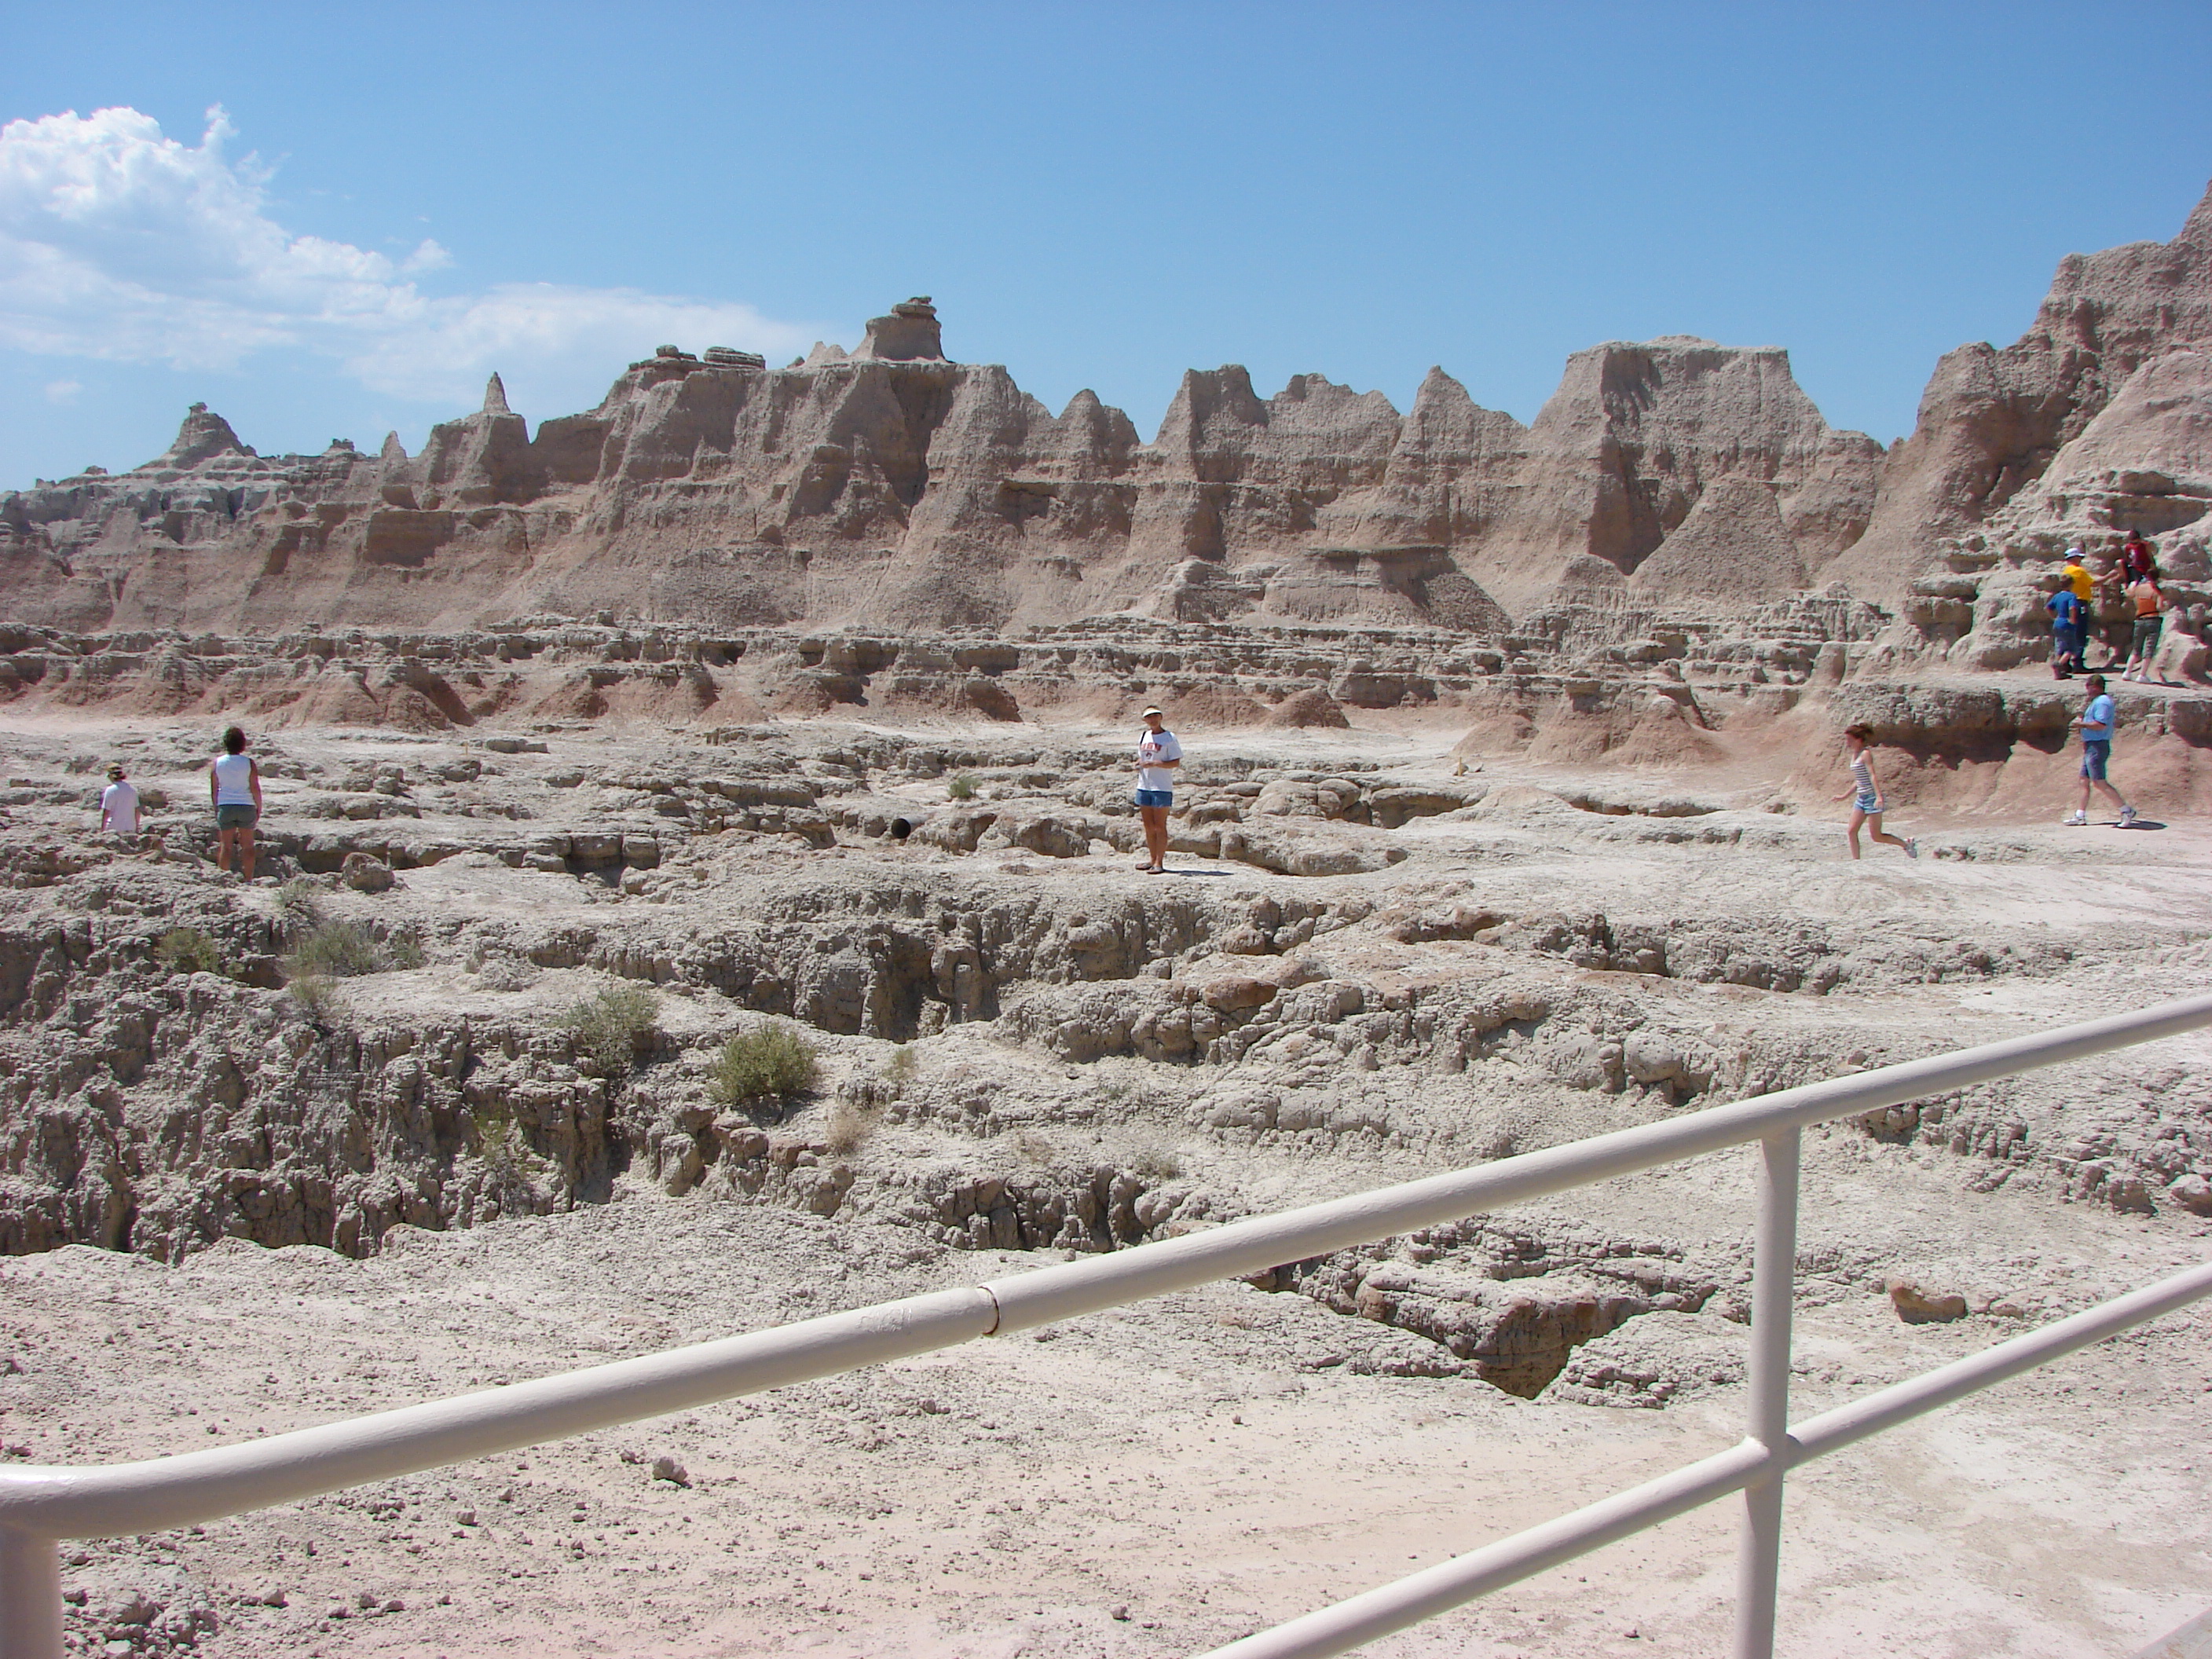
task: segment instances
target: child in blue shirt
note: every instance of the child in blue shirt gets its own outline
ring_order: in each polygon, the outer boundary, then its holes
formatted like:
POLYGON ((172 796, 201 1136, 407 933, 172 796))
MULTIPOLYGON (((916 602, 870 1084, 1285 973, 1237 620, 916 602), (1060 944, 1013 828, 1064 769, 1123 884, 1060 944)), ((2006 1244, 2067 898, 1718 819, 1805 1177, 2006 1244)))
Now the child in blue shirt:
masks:
POLYGON ((2085 666, 2083 657, 2086 646, 2087 608, 2071 585, 2063 585, 2046 599, 2046 608, 2052 618, 2051 659, 2054 678, 2068 678, 2085 666))
POLYGON ((2106 681, 2102 674, 2091 674, 2084 682, 2090 696, 2083 713, 2070 724, 2081 730, 2083 744, 2080 807, 2061 822, 2070 828, 2085 826, 2093 788, 2102 792, 2119 810, 2118 827, 2133 827, 2137 813, 2107 780, 2106 773, 2116 720, 2116 707, 2113 698, 2106 693, 2106 681))

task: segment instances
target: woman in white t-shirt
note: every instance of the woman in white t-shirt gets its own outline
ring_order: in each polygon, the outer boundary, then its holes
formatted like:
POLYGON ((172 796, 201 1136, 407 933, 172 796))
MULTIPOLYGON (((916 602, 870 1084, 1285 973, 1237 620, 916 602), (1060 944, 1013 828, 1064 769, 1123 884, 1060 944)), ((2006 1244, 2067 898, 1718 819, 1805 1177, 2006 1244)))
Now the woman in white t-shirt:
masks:
POLYGON ((262 787, 256 762, 246 754, 246 740, 241 729, 233 726, 223 733, 223 751, 210 766, 210 795, 216 815, 217 835, 216 861, 219 870, 231 868, 230 854, 235 850, 240 875, 248 881, 253 879, 255 863, 254 830, 262 809, 262 787))
POLYGON ((128 781, 124 767, 118 763, 107 768, 108 782, 100 795, 101 831, 131 842, 138 835, 140 801, 136 787, 128 781))
POLYGON ((1172 769, 1179 766, 1183 754, 1176 737, 1164 728, 1163 711, 1155 706, 1143 712, 1146 726, 1136 751, 1137 784, 1134 799, 1144 827, 1149 860, 1139 868, 1148 873, 1164 873, 1169 843, 1168 816, 1172 799, 1172 769))

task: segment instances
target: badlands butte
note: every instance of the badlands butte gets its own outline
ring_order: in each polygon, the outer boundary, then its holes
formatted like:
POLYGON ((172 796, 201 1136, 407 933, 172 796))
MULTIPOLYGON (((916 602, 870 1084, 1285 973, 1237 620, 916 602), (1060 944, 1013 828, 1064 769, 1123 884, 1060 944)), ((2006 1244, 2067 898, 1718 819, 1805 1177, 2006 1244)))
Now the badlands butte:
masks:
MULTIPOLYGON (((592 410, 528 424, 499 388, 424 444, 263 458, 199 406, 161 458, 1 495, 0 1455, 29 1463, 100 1462, 208 1446, 1111 1249, 1837 1074, 2201 991, 2212 956, 2206 599, 2212 595, 2212 197, 2172 239, 2067 258, 2025 335, 1945 356, 1899 444, 1830 428, 1777 350, 1674 337, 1585 350, 1526 427, 1435 370, 1408 410, 1310 374, 1263 400, 1239 368, 1189 374, 1153 439, 1085 392, 1055 416, 998 368, 955 362, 924 299, 783 369, 703 341, 642 357, 592 410), (2154 538, 2175 607, 2152 676, 2119 694, 2114 775, 2143 821, 2074 830, 2076 686, 2051 680, 2043 599, 2070 544, 2100 554, 2130 528, 2154 538), (268 790, 258 883, 211 866, 204 766, 229 722, 249 731, 268 790), (1130 786, 1136 714, 1157 702, 1185 741, 1168 875, 1144 876, 1130 786), (1915 859, 1844 855, 1840 728, 1860 720, 1915 859), (815 1079, 781 1094, 725 1087, 725 1045, 768 1031, 813 1045, 815 1079), (120 760, 148 803, 147 846, 96 836, 96 787, 120 760)), ((1739 1152, 1035 1333, 179 1532, 82 1543, 64 1555, 71 1644, 86 1654, 1158 1655, 1194 1653, 1631 1484, 1741 1436, 1749 1281, 1750 1170, 1739 1152)), ((2205 1610, 2212 1316, 2169 1317, 1793 1477, 1784 1556, 1784 1652, 1930 1656, 2130 1654, 2205 1610)), ((1817 1411, 2203 1259, 2212 1229, 2212 1044, 2198 1036, 1911 1103, 1808 1137, 1796 1360, 1798 1411, 1817 1411)), ((1390 1656, 1709 1654, 1726 1646, 1735 1508, 1720 1504, 1376 1646, 1390 1656)))

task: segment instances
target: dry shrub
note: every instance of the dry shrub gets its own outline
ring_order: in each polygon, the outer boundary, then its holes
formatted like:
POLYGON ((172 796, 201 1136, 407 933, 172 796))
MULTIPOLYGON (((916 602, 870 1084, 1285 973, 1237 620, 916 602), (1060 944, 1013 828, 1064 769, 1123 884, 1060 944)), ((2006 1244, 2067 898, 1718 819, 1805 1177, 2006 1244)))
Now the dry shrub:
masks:
POLYGON ((824 1133, 824 1145, 833 1155, 842 1158, 852 1156, 875 1133, 883 1121, 883 1109, 841 1097, 832 1108, 824 1133))
POLYGON ((288 880, 277 891, 276 903, 280 915, 289 927, 311 928, 324 921, 323 900, 326 891, 320 884, 303 876, 288 880))
POLYGON ((377 973, 385 967, 385 955, 374 937, 356 922, 340 921, 324 923, 307 933, 285 965, 288 979, 312 977, 345 978, 377 973))
POLYGON ((291 979, 285 989, 316 1024, 327 1025, 337 1019, 344 1011, 343 1000, 332 981, 325 975, 312 974, 291 979))
POLYGON ((627 982, 608 988, 572 1006, 562 1023, 572 1033, 577 1052, 609 1076, 627 1073, 635 1064, 640 1050, 656 1031, 659 995, 644 987, 627 982))
POLYGON ((191 973, 207 972, 231 977, 235 966, 221 942, 199 928, 179 927, 168 930, 155 941, 153 949, 156 960, 172 972, 191 973))
POLYGON ((709 1073, 708 1092, 715 1104, 726 1109, 757 1100, 782 1100, 812 1089, 819 1075, 819 1062, 816 1046, 796 1029, 785 1022, 774 1022, 757 1030, 732 1036, 717 1054, 709 1073))

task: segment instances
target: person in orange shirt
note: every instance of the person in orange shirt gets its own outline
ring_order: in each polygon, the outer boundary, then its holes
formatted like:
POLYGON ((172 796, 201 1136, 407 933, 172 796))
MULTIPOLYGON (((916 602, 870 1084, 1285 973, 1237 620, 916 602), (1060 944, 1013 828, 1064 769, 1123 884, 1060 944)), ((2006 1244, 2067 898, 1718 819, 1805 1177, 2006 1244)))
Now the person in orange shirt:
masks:
POLYGON ((2157 584, 2154 572, 2142 575, 2128 588, 2128 596, 2134 601, 2135 617, 2130 655, 2122 678, 2129 681, 2148 682, 2152 659, 2155 655, 2161 638, 2163 613, 2170 603, 2157 584))

